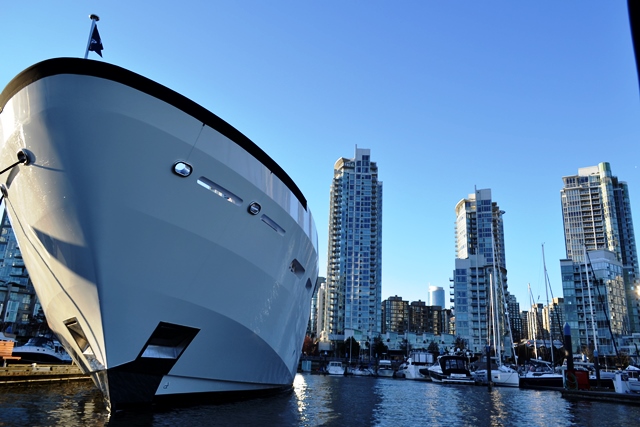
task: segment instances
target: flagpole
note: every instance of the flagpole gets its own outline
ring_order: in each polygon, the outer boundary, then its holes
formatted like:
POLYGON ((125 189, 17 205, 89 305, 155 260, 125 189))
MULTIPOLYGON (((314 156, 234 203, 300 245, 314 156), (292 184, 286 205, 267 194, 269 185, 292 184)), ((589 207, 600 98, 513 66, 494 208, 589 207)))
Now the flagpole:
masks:
POLYGON ((97 21, 99 21, 99 17, 94 14, 92 14, 88 16, 90 18, 92 22, 89 34, 89 37, 84 57, 84 59, 87 59, 93 31, 97 21))

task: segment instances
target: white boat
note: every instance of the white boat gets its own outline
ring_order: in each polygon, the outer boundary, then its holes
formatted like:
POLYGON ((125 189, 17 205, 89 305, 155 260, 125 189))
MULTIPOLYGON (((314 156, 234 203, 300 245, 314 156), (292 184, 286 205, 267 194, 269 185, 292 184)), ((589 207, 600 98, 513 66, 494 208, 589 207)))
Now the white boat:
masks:
POLYGON ((413 351, 410 355, 398 368, 397 374, 407 379, 429 381, 431 380, 426 370, 433 364, 431 363, 433 356, 432 354, 421 351, 413 351))
POLYGON ((330 375, 345 375, 345 369, 344 365, 340 362, 336 361, 330 361, 326 369, 326 373, 330 375))
POLYGON ((380 360, 378 363, 377 376, 382 377, 394 377, 394 369, 390 360, 380 360))
POLYGON ((551 363, 546 361, 534 359, 530 359, 525 365, 525 370, 519 376, 520 387, 525 388, 549 387, 560 388, 564 387, 564 378, 563 374, 556 371, 551 363))
MULTIPOLYGON (((199 396, 214 394, 243 397, 290 389, 295 376, 318 276, 317 232, 304 195, 280 166, 242 133, 200 105, 151 80, 108 63, 73 58, 59 58, 40 62, 17 75, 0 94, 0 168, 9 168, 0 178, 0 188, 26 265, 49 324, 76 363, 95 380, 111 410, 160 402, 174 402, 181 396, 192 402, 199 396)), ((308 161, 301 150, 300 161, 308 161)))
POLYGON ((640 369, 635 366, 631 365, 624 370, 619 370, 615 372, 613 381, 615 392, 622 394, 640 394, 640 369))
MULTIPOLYGON (((519 377, 519 373, 514 369, 504 364, 496 365, 491 370, 491 383, 496 386, 519 387, 520 378, 519 377)), ((483 384, 488 384, 487 376, 488 372, 487 369, 479 369, 471 373, 476 383, 483 384)))
POLYGON ((462 355, 442 355, 444 356, 439 356, 435 364, 428 368, 428 372, 433 382, 453 384, 465 384, 469 385, 476 384, 469 370, 469 361, 467 357, 462 355))
POLYGON ((372 369, 365 366, 357 366, 357 367, 349 369, 349 373, 355 376, 374 376, 375 374, 373 370, 372 369))
POLYGON ((62 346, 58 340, 47 337, 31 337, 24 345, 14 347, 12 355, 22 358, 15 363, 25 364, 37 363, 50 364, 72 364, 72 359, 62 346))

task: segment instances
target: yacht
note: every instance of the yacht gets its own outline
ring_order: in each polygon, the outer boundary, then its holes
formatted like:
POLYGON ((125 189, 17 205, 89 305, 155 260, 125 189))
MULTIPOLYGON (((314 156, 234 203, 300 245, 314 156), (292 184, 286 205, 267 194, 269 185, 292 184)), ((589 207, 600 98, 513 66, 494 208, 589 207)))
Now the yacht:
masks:
POLYGON ((614 385, 614 389, 616 393, 625 394, 636 394, 640 395, 640 368, 630 364, 625 370, 619 370, 615 372, 613 381, 614 385))
MULTIPOLYGON (((28 271, 50 327, 77 365, 94 379, 111 411, 134 406, 185 400, 248 397, 291 389, 300 356, 318 274, 317 231, 304 195, 282 168, 249 138, 204 107, 164 86, 131 71, 105 62, 74 58, 54 58, 33 65, 16 76, 0 94, 0 180, 0 190, 28 271)), ((309 161, 300 149, 300 162, 309 161)))
POLYGON ((455 384, 467 384, 471 385, 476 383, 469 370, 469 361, 468 357, 461 355, 442 355, 444 356, 439 356, 435 364, 428 369, 429 374, 433 382, 455 384))
MULTIPOLYGON (((511 367, 505 364, 501 364, 491 368, 491 381, 492 385, 510 387, 519 387, 520 378, 519 377, 519 373, 511 367)), ((487 377, 488 369, 479 369, 473 372, 472 375, 476 383, 486 385, 488 382, 487 377)))
POLYGON ((421 351, 412 351, 410 355, 399 367, 397 372, 404 378, 414 380, 430 381, 431 379, 427 371, 433 359, 433 355, 429 353, 421 351))
POLYGON ((380 360, 378 363, 377 376, 380 377, 394 377, 394 369, 390 360, 380 360))
POLYGON ((564 387, 564 377, 562 373, 556 371, 550 362, 539 359, 530 359, 525 365, 524 372, 519 373, 519 386, 523 388, 530 388, 545 387, 560 388, 564 387))
POLYGON ((38 363, 47 364, 72 364, 72 359, 62 346, 58 340, 48 337, 40 336, 31 338, 23 345, 14 347, 12 355, 21 358, 15 363, 26 364, 38 363))
POLYGON ((341 362, 337 361, 330 361, 328 365, 327 366, 326 372, 330 375, 345 375, 345 368, 343 364, 341 362))
MULTIPOLYGON (((496 357, 491 357, 491 383, 496 386, 519 387, 519 374, 517 370, 510 366, 502 362, 496 357)), ((487 373, 487 358, 485 354, 481 359, 473 363, 474 369, 470 369, 472 377, 477 384, 485 385, 488 384, 487 373)))

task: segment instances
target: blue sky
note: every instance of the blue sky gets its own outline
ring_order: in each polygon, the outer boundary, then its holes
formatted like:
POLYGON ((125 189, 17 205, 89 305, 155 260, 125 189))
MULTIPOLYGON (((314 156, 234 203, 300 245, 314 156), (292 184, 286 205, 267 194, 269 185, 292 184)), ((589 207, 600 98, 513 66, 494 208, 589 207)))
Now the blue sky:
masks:
POLYGON ((150 78, 198 102, 246 134, 284 168, 305 193, 319 229, 321 275, 326 273, 327 230, 330 186, 335 160, 354 155, 355 147, 370 148, 384 184, 382 299, 398 294, 408 300, 427 300, 429 284, 444 287, 448 293, 454 265, 454 205, 477 188, 492 188, 493 197, 504 211, 506 256, 509 288, 525 309, 530 303, 526 285, 530 283, 534 299, 546 302, 541 246, 545 243, 546 263, 554 296, 562 296, 558 262, 565 256, 560 197, 563 176, 576 174, 579 168, 609 161, 614 174, 629 184, 636 228, 640 227, 640 175, 637 143, 640 139, 640 101, 625 0, 537 1, 352 1, 157 1, 144 6, 130 1, 82 1, 3 2, 0 12, 0 87, 4 87, 17 73, 36 62, 58 56, 84 57, 92 13, 100 16, 98 27, 104 44, 103 59, 91 52, 89 58, 113 63, 150 78))

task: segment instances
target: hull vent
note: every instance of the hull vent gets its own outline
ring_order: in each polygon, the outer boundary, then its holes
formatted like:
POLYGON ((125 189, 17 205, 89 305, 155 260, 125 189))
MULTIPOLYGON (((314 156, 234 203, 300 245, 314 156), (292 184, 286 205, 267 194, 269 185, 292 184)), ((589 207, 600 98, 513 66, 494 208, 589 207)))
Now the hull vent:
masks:
POLYGON ((198 329, 162 322, 160 322, 144 347, 139 357, 141 358, 170 359, 177 360, 199 331, 198 329))
POLYGON ((152 403, 163 376, 167 375, 197 334, 199 329, 170 323, 160 322, 143 347, 135 360, 121 365, 110 368, 105 371, 98 373, 97 378, 101 388, 105 393, 109 405, 112 411, 142 405, 148 405, 152 403))
POLYGON ((93 354, 88 340, 82 328, 76 318, 71 318, 64 322, 64 323, 75 342, 80 350, 81 353, 86 354, 93 354))

